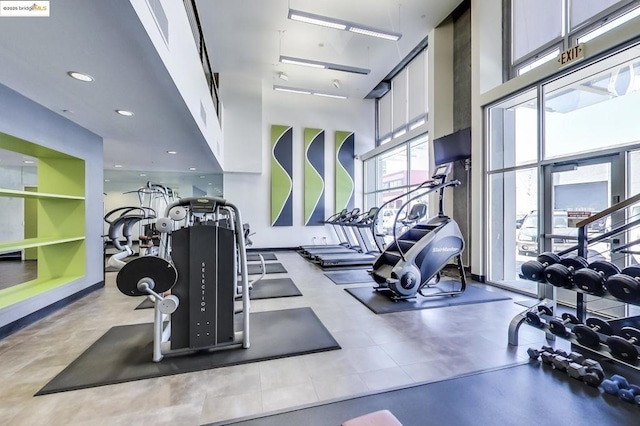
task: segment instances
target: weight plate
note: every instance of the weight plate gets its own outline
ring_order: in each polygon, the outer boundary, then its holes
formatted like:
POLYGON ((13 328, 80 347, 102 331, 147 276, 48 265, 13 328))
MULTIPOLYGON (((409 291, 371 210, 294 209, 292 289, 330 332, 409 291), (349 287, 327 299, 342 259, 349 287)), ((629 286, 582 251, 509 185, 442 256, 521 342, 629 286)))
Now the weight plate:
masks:
POLYGON ((556 318, 555 318, 549 321, 549 328, 552 334, 560 336, 567 336, 568 334, 567 330, 565 326, 562 321, 561 321, 556 318))
POLYGON ((567 255, 561 259, 560 263, 568 268, 572 269, 574 271, 584 268, 588 267, 588 263, 583 257, 575 255, 567 255))
POLYGON ((572 324, 580 324, 580 322, 577 317, 569 313, 563 313, 561 316, 562 320, 567 321, 567 320, 572 324))
POLYGON ((606 280, 606 286, 611 295, 623 301, 632 303, 640 300, 640 281, 637 280, 628 275, 622 273, 613 275, 606 280))
POLYGON ((580 344, 593 349, 598 349, 600 345, 600 341, 599 337, 597 333, 587 326, 581 324, 577 325, 573 328, 573 332, 577 339, 580 344))
POLYGON ((640 330, 632 327, 622 327, 620 335, 623 337, 628 340, 631 339, 635 339, 634 345, 640 345, 640 330))
POLYGON ((593 270, 602 274, 606 278, 616 274, 620 273, 620 270, 618 266, 610 262, 606 261, 600 261, 594 261, 589 265, 589 269, 593 270))
POLYGON ((536 313, 532 312, 527 312, 526 315, 526 322, 531 325, 537 327, 541 327, 543 323, 541 319, 536 313))
POLYGON ((525 278, 529 280, 534 281, 544 282, 544 274, 545 268, 543 264, 536 260, 532 260, 524 263, 521 268, 522 274, 525 278))
POLYGON ((640 278, 640 266, 630 266, 625 268, 620 272, 633 278, 640 278))
POLYGON ((604 277, 594 270, 585 268, 575 272, 573 279, 575 285, 582 290, 588 293, 597 295, 602 293, 604 289, 604 277))
POLYGON ((537 256, 536 260, 544 265, 544 264, 549 265, 561 262, 561 258, 556 254, 552 252, 544 252, 537 256))
POLYGON ((586 325, 592 329, 597 327, 598 328, 597 332, 605 335, 609 335, 613 334, 613 330, 609 324, 609 323, 605 321, 598 318, 591 317, 586 320, 586 325))
POLYGON ((155 283, 153 290, 157 293, 163 293, 171 289, 175 284, 177 280, 177 271, 174 266, 164 259, 154 256, 144 256, 135 259, 127 263, 118 273, 116 280, 117 288, 124 294, 128 296, 138 296, 147 295, 147 292, 141 292, 137 286, 139 281, 144 278, 150 278, 155 283))
POLYGON ((629 363, 636 364, 638 356, 638 351, 636 347, 623 338, 619 336, 612 336, 607 339, 607 344, 609 348, 611 353, 615 358, 620 359, 629 363))
POLYGON ((570 269, 566 266, 562 264, 558 263, 549 266, 544 269, 544 273, 546 281, 554 286, 559 287, 565 287, 569 288, 573 286, 573 274, 570 269))
POLYGON ((541 314, 545 314, 550 316, 553 315, 553 312, 551 308, 545 305, 538 305, 537 308, 539 313, 541 314))

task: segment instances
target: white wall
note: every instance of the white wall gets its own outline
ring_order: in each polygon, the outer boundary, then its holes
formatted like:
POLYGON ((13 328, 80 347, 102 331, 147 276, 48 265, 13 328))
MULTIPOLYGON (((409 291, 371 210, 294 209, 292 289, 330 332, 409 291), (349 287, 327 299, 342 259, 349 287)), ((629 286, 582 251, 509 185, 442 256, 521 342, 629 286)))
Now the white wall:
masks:
POLYGON ((86 197, 85 202, 86 222, 86 273, 84 277, 68 284, 22 302, 14 304, 0 310, 0 327, 1 327, 99 282, 103 280, 102 237, 102 222, 103 162, 103 149, 102 138, 44 107, 35 103, 12 90, 0 84, 0 131, 11 135, 85 160, 85 177, 86 197))
POLYGON ((223 137, 219 121, 206 81, 196 45, 187 16, 183 1, 161 1, 162 6, 168 19, 169 31, 168 44, 164 39, 146 0, 130 0, 132 5, 181 95, 219 164, 223 167, 224 153, 223 137), (206 112, 206 123, 201 119, 201 104, 206 112))
POLYGON ((262 173, 263 169, 262 162, 262 98, 261 89, 262 83, 260 79, 243 77, 231 74, 220 75, 221 97, 226 100, 223 118, 223 122, 225 145, 224 172, 262 173))
MULTIPOLYGON (((355 155, 370 151, 374 146, 374 101, 357 99, 339 100, 290 93, 274 92, 270 84, 264 84, 262 92, 261 155, 262 173, 224 173, 224 197, 234 203, 241 209, 244 222, 250 223, 252 231, 257 233, 251 237, 255 247, 291 247, 313 243, 313 237, 327 237, 330 242, 336 242, 335 233, 329 227, 303 226, 304 176, 303 130, 307 127, 325 129, 325 216, 333 215, 335 208, 334 190, 335 156, 335 130, 355 131, 355 155), (270 227, 270 171, 271 127, 273 124, 293 126, 294 182, 293 192, 294 202, 294 225, 290 227, 270 227)), ((356 206, 362 208, 362 162, 356 159, 356 206)), ((238 133, 238 140, 242 140, 242 134, 238 133)))

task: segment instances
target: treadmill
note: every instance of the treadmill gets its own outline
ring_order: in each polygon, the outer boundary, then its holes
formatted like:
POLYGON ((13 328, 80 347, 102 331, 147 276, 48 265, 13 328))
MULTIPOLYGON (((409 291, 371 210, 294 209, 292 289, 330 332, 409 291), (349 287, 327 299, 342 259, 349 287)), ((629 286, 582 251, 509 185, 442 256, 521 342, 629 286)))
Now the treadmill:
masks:
POLYGON ((336 227, 336 222, 349 213, 347 209, 343 209, 326 219, 323 223, 331 225, 335 232, 340 242, 338 245, 334 244, 329 245, 327 244, 321 244, 303 245, 298 248, 304 253, 307 250, 312 250, 316 248, 333 248, 348 247, 349 243, 347 239, 345 239, 343 234, 340 233, 336 227))
POLYGON ((371 241, 368 236, 365 238, 361 231, 371 232, 376 239, 373 221, 377 214, 378 208, 373 206, 367 213, 348 223, 343 225, 351 228, 364 252, 358 253, 351 252, 320 254, 315 258, 323 268, 328 267, 355 266, 367 266, 372 265, 380 253, 376 248, 372 246, 371 241))
POLYGON ((357 237, 348 229, 344 227, 353 221, 357 221, 362 215, 359 208, 354 208, 353 210, 339 217, 333 221, 331 223, 338 235, 343 235, 346 242, 345 244, 337 246, 331 246, 321 245, 306 249, 303 254, 310 259, 314 259, 320 255, 344 253, 359 253, 361 250, 357 237), (341 232, 341 234, 338 232, 338 228, 341 232))

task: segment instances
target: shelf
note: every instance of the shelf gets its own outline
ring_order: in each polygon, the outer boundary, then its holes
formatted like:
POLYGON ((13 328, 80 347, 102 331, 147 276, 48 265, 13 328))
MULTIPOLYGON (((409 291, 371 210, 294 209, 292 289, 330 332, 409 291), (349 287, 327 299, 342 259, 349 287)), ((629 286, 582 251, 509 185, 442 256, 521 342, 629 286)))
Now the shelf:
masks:
POLYGON ((26 198, 49 199, 55 199, 78 200, 85 200, 85 197, 68 195, 45 193, 24 191, 18 190, 4 189, 0 188, 0 196, 15 197, 26 198))
POLYGON ((64 276, 52 279, 38 279, 31 281, 22 283, 2 290, 0 290, 0 309, 5 307, 28 299, 42 293, 67 284, 83 277, 84 276, 71 275, 69 276, 64 276))
POLYGON ((31 238, 22 240, 0 243, 0 253, 10 252, 25 249, 60 244, 85 240, 85 236, 80 236, 76 237, 70 237, 64 238, 60 237, 38 238, 31 238))

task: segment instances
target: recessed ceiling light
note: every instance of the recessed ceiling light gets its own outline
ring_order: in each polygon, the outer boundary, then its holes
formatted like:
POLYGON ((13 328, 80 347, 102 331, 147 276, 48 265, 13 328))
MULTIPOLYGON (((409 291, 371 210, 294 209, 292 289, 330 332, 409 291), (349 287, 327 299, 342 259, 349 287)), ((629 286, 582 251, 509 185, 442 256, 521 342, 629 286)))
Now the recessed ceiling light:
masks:
POLYGON ((198 170, 194 167, 190 167, 189 170, 191 171, 193 171, 198 170))
POLYGON ((77 80, 85 82, 91 82, 95 79, 93 77, 87 74, 79 72, 73 71, 69 71, 67 74, 71 77, 77 80))
POLYGON ((115 112, 123 116, 130 117, 134 115, 134 113, 130 111, 124 110, 115 110, 115 112))
POLYGON ((34 161, 30 160, 24 160, 24 163, 27 164, 34 164, 34 161))
POLYGON ((117 168, 122 168, 123 166, 119 164, 115 164, 114 167, 117 168))
POLYGON ((143 173, 142 173, 138 176, 142 177, 146 177, 147 175, 143 173))
POLYGON ((173 150, 167 151, 167 155, 168 154, 174 155, 177 154, 177 151, 173 151, 171 151, 173 150))

